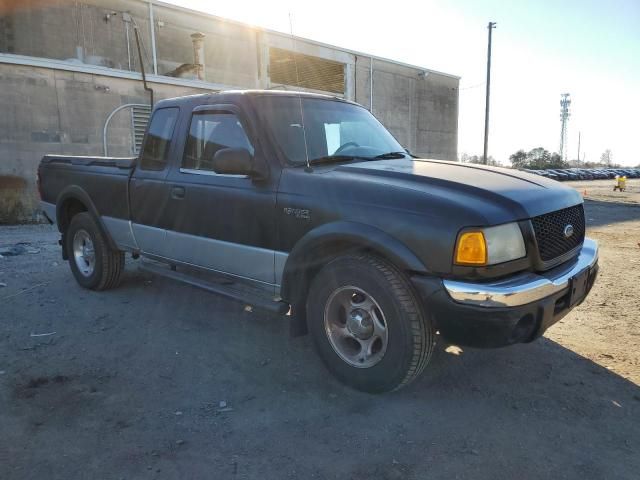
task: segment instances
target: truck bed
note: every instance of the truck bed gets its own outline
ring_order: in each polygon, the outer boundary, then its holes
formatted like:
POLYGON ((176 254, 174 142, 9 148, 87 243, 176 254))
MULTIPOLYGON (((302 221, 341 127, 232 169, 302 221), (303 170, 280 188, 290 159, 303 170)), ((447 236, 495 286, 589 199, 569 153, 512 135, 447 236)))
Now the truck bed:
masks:
POLYGON ((124 219, 128 219, 129 212, 128 205, 128 183, 129 175, 135 164, 136 158, 85 156, 75 156, 45 155, 42 160, 39 169, 39 178, 42 201, 55 205, 59 203, 61 196, 65 195, 70 189, 83 191, 93 203, 100 215, 124 219))

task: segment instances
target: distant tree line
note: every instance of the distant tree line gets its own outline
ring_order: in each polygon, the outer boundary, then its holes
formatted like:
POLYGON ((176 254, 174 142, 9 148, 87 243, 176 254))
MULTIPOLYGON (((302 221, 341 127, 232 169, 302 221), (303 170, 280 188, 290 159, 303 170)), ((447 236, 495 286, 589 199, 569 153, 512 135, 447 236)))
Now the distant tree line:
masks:
POLYGON ((558 153, 552 153, 542 147, 538 147, 526 152, 522 149, 509 156, 509 159, 512 164, 513 168, 522 168, 538 170, 539 169, 557 169, 568 168, 568 163, 564 161, 558 153))
POLYGON ((523 168, 536 170, 541 169, 560 169, 578 166, 582 168, 603 168, 620 167, 620 165, 612 162, 612 152, 608 149, 603 152, 598 162, 585 162, 575 161, 567 162, 562 159, 558 153, 552 153, 541 147, 537 147, 527 152, 521 149, 514 153, 509 158, 513 168, 523 168))
MULTIPOLYGON (((527 152, 521 149, 509 156, 509 159, 513 168, 538 170, 543 169, 562 169, 574 167, 589 168, 616 168, 621 166, 612 161, 613 156, 610 149, 605 150, 602 154, 599 161, 589 162, 579 161, 573 160, 569 162, 563 160, 557 152, 550 152, 542 147, 537 147, 527 152)), ((484 164, 482 155, 471 155, 466 153, 462 153, 459 160, 463 163, 467 163, 484 164)), ((494 166, 502 166, 493 156, 488 156, 487 161, 487 165, 494 166)))
POLYGON ((608 166, 612 166, 612 153, 610 149, 608 149, 602 153, 601 158, 601 164, 608 166))
MULTIPOLYGON (((484 164, 483 160, 483 156, 477 155, 470 155, 466 153, 462 153, 460 156, 460 161, 463 163, 467 163, 484 164)), ((494 159, 495 158, 489 155, 487 158, 487 165, 494 166, 500 166, 500 163, 494 159)))

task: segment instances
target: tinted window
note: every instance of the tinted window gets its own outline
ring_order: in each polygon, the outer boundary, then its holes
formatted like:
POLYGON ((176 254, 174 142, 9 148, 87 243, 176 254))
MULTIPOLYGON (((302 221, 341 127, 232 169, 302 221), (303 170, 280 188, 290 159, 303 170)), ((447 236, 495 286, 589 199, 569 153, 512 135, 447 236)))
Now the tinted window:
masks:
POLYGON ((213 158, 217 151, 226 148, 245 148, 253 155, 254 149, 250 142, 240 121, 234 113, 221 112, 211 113, 194 113, 191 123, 190 130, 185 149, 185 153, 182 164, 183 168, 192 169, 214 171, 213 164, 213 158))
POLYGON ((159 109, 154 113, 148 129, 146 140, 141 156, 141 168, 147 170, 163 170, 166 166, 174 129, 178 115, 179 109, 174 107, 159 109))

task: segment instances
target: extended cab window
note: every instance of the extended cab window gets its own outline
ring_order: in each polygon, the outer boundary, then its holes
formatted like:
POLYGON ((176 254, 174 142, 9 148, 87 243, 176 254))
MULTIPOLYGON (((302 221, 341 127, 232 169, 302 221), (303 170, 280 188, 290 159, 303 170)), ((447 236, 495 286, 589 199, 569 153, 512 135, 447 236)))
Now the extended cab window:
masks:
POLYGON ((149 125, 146 141, 141 156, 141 163, 140 167, 145 170, 163 170, 166 166, 170 147, 174 129, 178 115, 179 109, 174 107, 172 108, 164 108, 156 110, 149 125))
POLYGON ((236 115, 230 112, 198 112, 193 115, 182 164, 182 168, 186 169, 214 171, 213 158, 217 151, 227 148, 245 148, 253 155, 254 149, 240 121, 236 115))

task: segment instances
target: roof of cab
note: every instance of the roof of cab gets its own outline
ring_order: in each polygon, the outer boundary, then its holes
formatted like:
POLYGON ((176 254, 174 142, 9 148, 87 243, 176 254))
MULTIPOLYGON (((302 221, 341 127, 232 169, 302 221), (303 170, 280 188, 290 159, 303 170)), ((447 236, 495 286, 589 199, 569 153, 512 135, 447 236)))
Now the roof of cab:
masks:
POLYGON ((169 98, 156 102, 155 108, 174 106, 178 106, 186 104, 196 104, 200 103, 205 104, 214 101, 230 102, 236 101, 248 96, 265 96, 263 95, 288 97, 295 96, 340 101, 348 103, 355 103, 336 96, 317 93, 313 93, 300 91, 278 90, 264 90, 254 89, 252 90, 229 90, 169 98))

